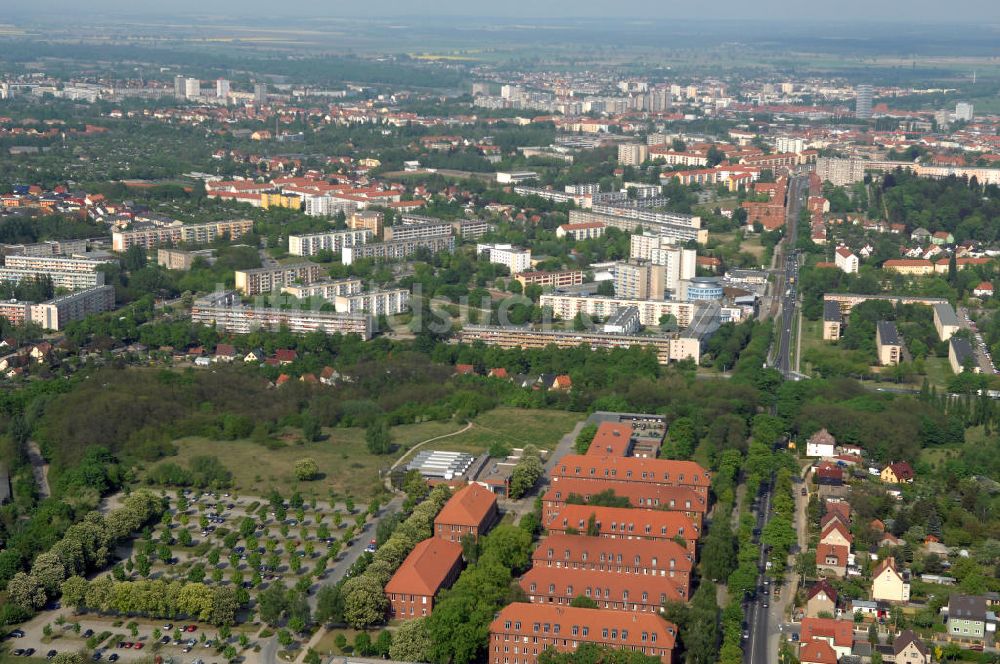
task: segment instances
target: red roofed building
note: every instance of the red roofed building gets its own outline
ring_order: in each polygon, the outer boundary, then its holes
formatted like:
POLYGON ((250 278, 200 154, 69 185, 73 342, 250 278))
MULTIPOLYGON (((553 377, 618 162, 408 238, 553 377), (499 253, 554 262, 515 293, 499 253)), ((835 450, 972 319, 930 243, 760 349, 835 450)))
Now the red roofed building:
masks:
POLYGON ((602 422, 598 427, 597 431, 587 451, 587 455, 596 456, 615 456, 626 457, 631 455, 633 443, 632 437, 633 431, 631 424, 616 422, 602 422))
POLYGON ((681 512, 667 512, 659 510, 589 506, 567 504, 560 512, 550 519, 544 521, 543 525, 551 534, 580 533, 595 532, 597 536, 619 539, 642 539, 667 541, 676 538, 683 540, 689 553, 695 554, 697 541, 700 535, 700 528, 681 512))
POLYGON ((292 349, 277 349, 275 352, 274 357, 278 362, 279 364, 284 365, 294 362, 297 358, 297 352, 292 349))
POLYGON ((806 615, 809 617, 818 617, 822 613, 828 613, 833 616, 836 612, 837 592, 826 579, 821 579, 808 591, 806 606, 806 615))
POLYGON ((468 364, 455 364, 455 375, 472 375, 476 374, 474 365, 468 364))
POLYGON ((405 620, 430 615, 433 609, 434 600, 441 589, 449 587, 457 577, 461 569, 462 555, 462 546, 458 543, 432 537, 418 543, 406 558, 386 585, 384 591, 389 601, 389 613, 391 617, 405 620))
POLYGON ((659 483, 671 486, 686 486, 703 495, 707 496, 711 478, 709 473, 696 462, 646 458, 579 455, 565 455, 552 471, 552 477, 567 477, 597 480, 613 480, 631 482, 659 483))
POLYGON ((644 577, 588 570, 544 568, 533 567, 520 579, 519 584, 532 603, 568 605, 578 596, 584 596, 597 602, 599 608, 621 611, 644 612, 658 612, 666 601, 687 601, 687 590, 685 586, 663 577, 644 577))
POLYGON ((599 482, 585 479, 567 478, 553 478, 552 483, 542 498, 544 520, 552 519, 567 503, 571 495, 587 504, 595 494, 611 491, 618 497, 627 498, 632 507, 649 508, 682 513, 689 517, 695 525, 701 526, 708 509, 707 499, 688 487, 675 487, 646 483, 609 481, 599 482))
POLYGON ((497 521, 498 511, 495 494, 481 485, 473 483, 462 488, 450 498, 434 521, 434 532, 436 537, 454 542, 460 542, 463 536, 470 534, 477 538, 483 535, 497 521))
POLYGON ((850 654, 853 646, 853 621, 839 620, 828 618, 804 618, 801 623, 800 634, 800 643, 807 643, 818 640, 828 643, 835 651, 838 659, 844 655, 850 654))
POLYGON ((815 470, 816 482, 819 484, 838 486, 843 483, 843 472, 842 468, 835 464, 827 461, 823 461, 816 466, 815 470))
POLYGON ((672 541, 662 541, 615 539, 583 535, 553 534, 542 539, 532 555, 533 568, 568 568, 639 576, 666 577, 689 590, 694 557, 687 549, 672 541))
POLYGON ((973 289, 973 295, 977 297, 992 297, 994 293, 993 285, 987 281, 983 281, 973 289))
POLYGON ((833 647, 827 642, 822 640, 815 640, 803 644, 800 650, 799 657, 800 664, 836 664, 838 660, 837 654, 833 647))
POLYGON ((613 649, 631 650, 659 658, 663 664, 671 664, 677 631, 677 627, 656 615, 550 605, 515 603, 503 608, 490 625, 489 652, 489 664, 536 664, 541 653, 550 647, 560 652, 573 652, 579 645, 588 643, 613 649))

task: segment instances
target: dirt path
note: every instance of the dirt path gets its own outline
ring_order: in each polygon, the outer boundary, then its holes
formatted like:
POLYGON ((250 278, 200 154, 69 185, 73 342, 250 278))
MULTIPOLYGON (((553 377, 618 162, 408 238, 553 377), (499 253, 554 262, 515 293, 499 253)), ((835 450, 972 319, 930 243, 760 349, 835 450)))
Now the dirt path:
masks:
POLYGON ((27 446, 27 452, 30 464, 31 464, 40 499, 45 499, 51 495, 48 479, 48 474, 49 466, 44 459, 37 443, 33 440, 29 440, 27 446))

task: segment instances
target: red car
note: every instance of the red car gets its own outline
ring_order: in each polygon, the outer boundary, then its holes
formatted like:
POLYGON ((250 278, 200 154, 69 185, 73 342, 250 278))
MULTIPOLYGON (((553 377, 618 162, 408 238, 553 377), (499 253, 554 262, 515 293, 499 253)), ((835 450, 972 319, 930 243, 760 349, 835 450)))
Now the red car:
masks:
POLYGON ((187 632, 194 632, 198 629, 196 625, 188 625, 184 627, 184 631, 187 632))
POLYGON ((135 644, 134 642, 133 648, 137 650, 141 650, 144 646, 144 643, 140 642, 136 642, 135 644))

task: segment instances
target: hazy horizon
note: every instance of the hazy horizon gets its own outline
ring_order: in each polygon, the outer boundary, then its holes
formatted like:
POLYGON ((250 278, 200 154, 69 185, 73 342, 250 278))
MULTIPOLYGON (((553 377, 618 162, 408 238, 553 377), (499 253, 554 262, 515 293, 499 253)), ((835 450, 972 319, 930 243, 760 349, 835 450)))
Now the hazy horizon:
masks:
POLYGON ((90 0, 84 5, 66 0, 37 0, 29 6, 7 8, 7 17, 30 19, 48 12, 64 15, 107 13, 158 18, 182 18, 177 14, 202 15, 231 14, 239 20, 285 16, 291 19, 308 17, 389 20, 393 18, 442 17, 485 19, 616 19, 623 23, 639 20, 702 20, 720 22, 743 20, 790 22, 834 21, 838 23, 874 21, 903 24, 950 23, 999 24, 991 27, 1000 36, 1000 4, 992 0, 957 0, 947 3, 919 0, 872 3, 865 0, 841 0, 835 3, 808 3, 790 0, 759 0, 755 3, 721 0, 709 5, 708 11, 699 11, 701 5, 655 0, 635 0, 627 5, 627 15, 621 6, 593 0, 509 0, 503 3, 472 3, 460 0, 436 0, 418 5, 408 0, 370 0, 365 3, 333 2, 320 6, 313 0, 286 0, 279 5, 265 0, 179 0, 150 7, 128 0, 90 0))

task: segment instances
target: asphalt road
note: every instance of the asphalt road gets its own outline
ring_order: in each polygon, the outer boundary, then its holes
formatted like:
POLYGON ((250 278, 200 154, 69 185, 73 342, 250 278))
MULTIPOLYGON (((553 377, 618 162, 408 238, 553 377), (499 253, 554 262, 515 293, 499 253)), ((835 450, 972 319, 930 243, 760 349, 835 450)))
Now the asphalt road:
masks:
MULTIPOLYGON (((757 581, 757 591, 753 599, 747 601, 744 605, 744 613, 749 633, 748 638, 744 640, 744 661, 750 664, 772 664, 777 661, 777 651, 772 658, 769 654, 769 644, 772 640, 769 628, 770 622, 770 584, 765 585, 767 555, 762 546, 759 561, 759 573, 757 581), (764 594, 765 588, 769 594, 764 594)), ((761 532, 770 517, 771 497, 771 484, 763 488, 758 500, 758 507, 756 513, 756 526, 761 532)), ((759 543, 759 535, 756 539, 759 543)))
POLYGON ((795 248, 797 242, 798 220, 804 197, 807 193, 807 178, 803 176, 792 176, 789 186, 786 225, 787 232, 784 242, 785 247, 779 280, 777 295, 780 299, 781 305, 777 351, 772 364, 777 369, 785 376, 789 378, 794 368, 791 361, 791 350, 792 330, 797 321, 798 253, 795 248))

